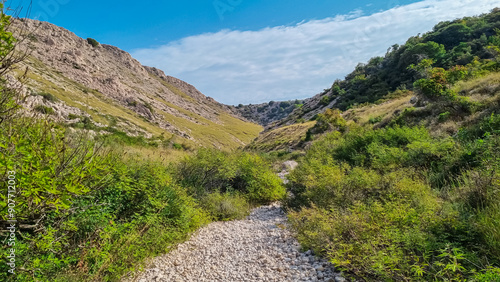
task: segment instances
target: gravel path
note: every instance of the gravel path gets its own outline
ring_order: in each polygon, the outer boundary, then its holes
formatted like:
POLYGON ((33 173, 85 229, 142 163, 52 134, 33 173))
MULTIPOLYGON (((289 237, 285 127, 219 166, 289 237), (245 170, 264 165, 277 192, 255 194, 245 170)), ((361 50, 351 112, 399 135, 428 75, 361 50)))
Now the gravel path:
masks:
POLYGON ((244 220, 225 222, 214 222, 201 229, 188 241, 179 245, 177 249, 163 256, 153 259, 150 268, 139 274, 133 281, 145 282, 154 281, 222 281, 226 282, 243 281, 323 281, 339 282, 346 280, 334 271, 334 267, 326 261, 314 257, 310 251, 303 253, 299 253, 299 244, 284 227, 286 223, 286 217, 279 205, 275 204, 254 209, 249 217, 244 220))

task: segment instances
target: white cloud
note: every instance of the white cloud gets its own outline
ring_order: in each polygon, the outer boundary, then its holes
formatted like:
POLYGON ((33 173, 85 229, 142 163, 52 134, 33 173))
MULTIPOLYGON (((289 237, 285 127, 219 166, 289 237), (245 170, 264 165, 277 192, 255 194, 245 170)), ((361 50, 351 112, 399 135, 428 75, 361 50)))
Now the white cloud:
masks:
POLYGON ((331 85, 336 78, 342 78, 351 71, 360 62, 365 62, 373 56, 384 55, 387 49, 395 43, 403 44, 408 37, 431 30, 436 23, 445 20, 452 20, 460 17, 477 15, 488 12, 493 8, 499 5, 498 0, 427 0, 420 2, 395 8, 368 16, 362 16, 362 11, 358 10, 348 14, 325 19, 304 22, 291 26, 282 26, 267 28, 257 31, 222 30, 216 33, 210 33, 187 37, 160 47, 135 50, 132 55, 144 64, 157 67, 174 76, 194 85, 206 95, 226 104, 253 103, 311 97, 331 85))

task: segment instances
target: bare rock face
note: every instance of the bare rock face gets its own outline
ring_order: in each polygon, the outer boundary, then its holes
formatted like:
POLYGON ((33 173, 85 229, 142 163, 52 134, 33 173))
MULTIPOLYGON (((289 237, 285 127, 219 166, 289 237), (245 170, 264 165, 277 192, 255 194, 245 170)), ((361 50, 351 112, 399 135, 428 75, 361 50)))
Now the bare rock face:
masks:
MULTIPOLYGON (((65 29, 49 23, 25 19, 13 21, 13 27, 21 34, 21 30, 30 31, 28 39, 20 42, 20 49, 31 50, 31 56, 22 64, 30 68, 28 86, 33 94, 48 92, 57 96, 66 107, 58 106, 56 115, 62 118, 73 112, 84 111, 92 117, 101 119, 124 118, 132 128, 123 128, 127 130, 147 134, 152 129, 146 128, 145 123, 190 140, 190 132, 194 125, 207 125, 207 121, 224 126, 224 122, 219 117, 223 115, 242 120, 230 107, 223 105, 204 95, 193 86, 176 78, 166 75, 159 69, 143 66, 128 53, 116 47, 103 44, 93 46, 86 40, 65 29)), ((35 103, 25 106, 34 107, 35 103)))

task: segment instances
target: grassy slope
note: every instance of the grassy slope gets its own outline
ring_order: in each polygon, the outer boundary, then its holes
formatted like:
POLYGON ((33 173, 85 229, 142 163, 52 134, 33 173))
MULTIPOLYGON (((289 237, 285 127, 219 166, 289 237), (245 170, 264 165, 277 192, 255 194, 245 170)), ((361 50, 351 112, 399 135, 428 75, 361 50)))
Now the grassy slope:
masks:
POLYGON ((290 211, 290 220, 303 247, 322 254, 349 276, 364 281, 430 281, 431 276, 437 281, 500 281, 500 270, 497 258, 499 237, 498 221, 499 217, 498 200, 498 131, 494 121, 484 122, 486 118, 498 113, 500 106, 500 73, 496 72, 485 76, 455 84, 454 90, 473 104, 475 110, 469 113, 448 102, 436 101, 423 105, 409 103, 413 93, 378 104, 355 108, 345 112, 344 117, 352 122, 346 134, 332 133, 325 136, 318 136, 297 170, 293 172, 289 188, 294 195, 301 194, 303 198, 289 198, 287 205, 297 211, 290 211), (464 141, 458 132, 474 132, 475 128, 485 130, 492 138, 478 134, 478 140, 464 141), (422 140, 397 148, 395 144, 405 139, 404 130, 408 136, 422 140), (407 155, 399 153, 416 149, 419 153, 413 155, 412 161, 405 163, 407 155), (399 120, 402 126, 424 126, 404 129, 389 126, 399 120), (433 153, 433 157, 419 165, 417 160, 433 153), (409 208, 407 201, 411 196, 413 203, 415 207, 409 208), (457 265, 461 267, 459 271, 447 271, 457 265), (421 270, 423 274, 414 274, 415 269, 421 270), (445 181, 439 180, 442 176, 451 178, 445 181), (450 141, 454 146, 444 149, 450 141), (419 219, 407 220, 416 215, 419 219), (452 254, 450 246, 456 247, 452 254), (428 138, 423 133, 429 131, 428 138), (449 256, 454 262, 447 261, 449 256))
MULTIPOLYGON (((28 63, 33 66, 29 76, 28 86, 42 92, 50 93, 68 105, 82 110, 91 115, 93 121, 100 123, 106 126, 111 126, 113 120, 120 120, 132 124, 145 131, 157 136, 164 134, 167 138, 174 136, 155 124, 150 122, 131 110, 118 104, 100 93, 65 77, 61 74, 49 68, 35 58, 30 58, 28 63), (57 85, 63 85, 63 88, 57 85)), ((157 111, 169 122, 195 139, 194 141, 184 139, 181 143, 189 143, 196 146, 208 146, 227 149, 234 149, 250 142, 262 131, 262 126, 240 120, 225 113, 219 115, 220 124, 213 122, 187 110, 155 97, 151 94, 144 93, 148 96, 192 118, 195 122, 163 112, 157 111)), ((166 87, 190 103, 197 103, 194 99, 173 86, 165 82, 166 87)))
POLYGON ((297 147, 304 139, 308 130, 314 126, 316 122, 312 120, 311 122, 301 123, 291 125, 274 129, 266 132, 262 134, 250 144, 247 147, 248 149, 262 151, 267 151, 282 150, 287 149, 290 147, 297 147))
MULTIPOLYGON (((380 104, 372 104, 347 110, 343 113, 343 117, 348 121, 353 121, 362 126, 372 126, 379 128, 384 126, 407 109, 412 109, 412 117, 407 121, 414 125, 421 124, 427 127, 432 134, 439 135, 454 135, 461 127, 476 123, 478 119, 480 119, 490 114, 499 103, 500 99, 500 73, 492 73, 483 77, 467 81, 461 81, 454 86, 454 90, 464 96, 469 97, 471 101, 477 103, 480 110, 470 115, 464 115, 452 117, 446 120, 440 119, 440 115, 447 111, 438 105, 423 107, 417 107, 409 101, 415 94, 410 91, 405 95, 387 101, 380 104)), ((254 150, 270 151, 287 149, 288 147, 298 145, 305 137, 308 129, 314 126, 315 122, 308 122, 306 123, 300 123, 278 128, 265 132, 251 143, 247 147, 254 150)))

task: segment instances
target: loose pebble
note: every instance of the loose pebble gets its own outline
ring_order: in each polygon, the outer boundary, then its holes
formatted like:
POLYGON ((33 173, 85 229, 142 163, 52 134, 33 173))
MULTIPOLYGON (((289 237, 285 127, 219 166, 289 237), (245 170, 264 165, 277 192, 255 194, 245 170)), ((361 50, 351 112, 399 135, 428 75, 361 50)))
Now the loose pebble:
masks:
POLYGON ((342 282, 346 281, 327 260, 315 257, 312 251, 299 252, 299 245, 287 228, 276 228, 280 226, 286 226, 286 216, 278 204, 274 204, 257 208, 244 220, 225 222, 214 222, 196 232, 191 238, 166 255, 152 259, 149 264, 149 268, 131 278, 124 279, 124 281, 249 281, 329 281, 342 282))

